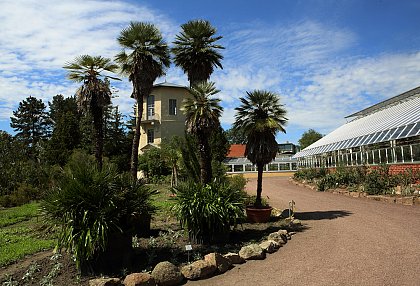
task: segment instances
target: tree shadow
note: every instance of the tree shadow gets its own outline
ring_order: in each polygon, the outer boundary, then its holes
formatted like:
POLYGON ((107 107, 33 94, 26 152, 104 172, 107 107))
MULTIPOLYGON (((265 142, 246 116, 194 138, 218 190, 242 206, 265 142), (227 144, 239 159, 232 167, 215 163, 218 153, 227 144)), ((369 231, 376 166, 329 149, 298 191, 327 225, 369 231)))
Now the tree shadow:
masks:
POLYGON ((333 211, 324 211, 304 212, 298 212, 294 213, 294 217, 301 220, 329 220, 348 216, 352 214, 353 213, 348 211, 342 210, 335 210, 333 211))

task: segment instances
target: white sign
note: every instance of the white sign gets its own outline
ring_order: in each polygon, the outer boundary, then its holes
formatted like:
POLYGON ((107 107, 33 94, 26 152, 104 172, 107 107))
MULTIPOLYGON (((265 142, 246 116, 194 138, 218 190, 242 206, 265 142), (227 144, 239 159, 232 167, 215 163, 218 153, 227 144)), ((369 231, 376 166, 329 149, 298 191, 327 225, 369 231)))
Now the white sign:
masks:
POLYGON ((185 248, 187 251, 191 251, 192 249, 192 245, 186 245, 185 248))

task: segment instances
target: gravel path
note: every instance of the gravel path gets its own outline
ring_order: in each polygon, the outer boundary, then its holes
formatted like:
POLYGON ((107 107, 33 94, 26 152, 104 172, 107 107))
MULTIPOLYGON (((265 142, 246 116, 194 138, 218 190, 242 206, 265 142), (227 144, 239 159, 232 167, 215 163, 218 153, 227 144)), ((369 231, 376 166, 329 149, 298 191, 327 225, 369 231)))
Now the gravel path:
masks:
MULTIPOLYGON (((286 208, 292 198, 296 203, 297 216, 307 228, 304 232, 296 234, 291 241, 277 252, 269 255, 262 261, 250 261, 231 270, 224 274, 205 280, 188 282, 187 285, 331 285, 420 285, 420 207, 396 205, 361 198, 357 198, 318 192, 294 185, 285 177, 264 178, 263 187, 263 196, 269 196, 271 205, 278 208, 286 208)), ((255 191, 256 183, 255 179, 251 179, 247 188, 255 191)))

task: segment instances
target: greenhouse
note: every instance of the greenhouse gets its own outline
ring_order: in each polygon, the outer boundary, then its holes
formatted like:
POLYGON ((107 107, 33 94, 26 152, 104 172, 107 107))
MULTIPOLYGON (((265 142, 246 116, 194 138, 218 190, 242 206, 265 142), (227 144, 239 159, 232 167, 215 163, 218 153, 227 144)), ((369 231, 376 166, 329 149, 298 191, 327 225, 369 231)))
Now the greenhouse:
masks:
POLYGON ((295 154, 293 158, 297 159, 299 168, 314 167, 334 167, 342 165, 346 166, 392 164, 420 164, 420 86, 404 93, 347 116, 351 120, 303 150, 295 154))

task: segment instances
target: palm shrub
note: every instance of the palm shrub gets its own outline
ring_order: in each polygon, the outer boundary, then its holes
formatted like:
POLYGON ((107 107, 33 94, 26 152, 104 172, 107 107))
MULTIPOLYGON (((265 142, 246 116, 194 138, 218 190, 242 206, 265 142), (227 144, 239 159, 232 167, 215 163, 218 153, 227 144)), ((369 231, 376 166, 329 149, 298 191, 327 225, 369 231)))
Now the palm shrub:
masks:
POLYGON ((179 184, 175 190, 177 195, 174 210, 182 226, 187 228, 190 239, 195 242, 205 244, 223 241, 227 239, 232 226, 236 226, 239 219, 244 218, 244 203, 245 193, 238 188, 233 188, 230 184, 220 183, 203 184, 190 181, 179 184))
POLYGON ((141 216, 147 216, 155 211, 150 198, 154 193, 139 182, 131 180, 131 176, 118 174, 116 166, 105 162, 101 170, 92 158, 81 153, 76 153, 72 157, 57 180, 55 185, 47 194, 40 206, 47 221, 58 227, 58 239, 56 247, 59 251, 63 247, 74 254, 77 268, 82 271, 92 270, 99 257, 109 249, 109 240, 116 235, 124 236, 131 245, 131 235, 134 229, 133 218, 141 216))

